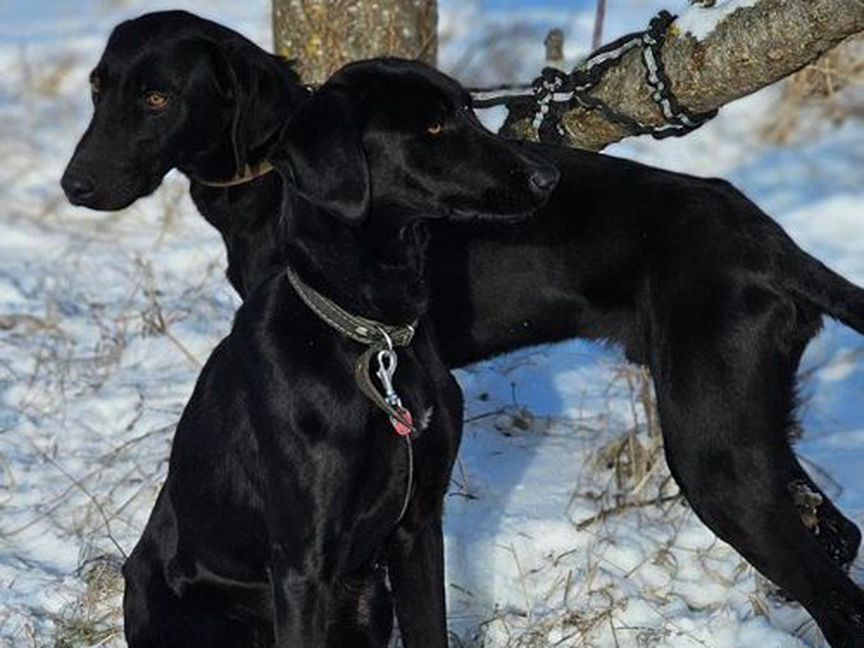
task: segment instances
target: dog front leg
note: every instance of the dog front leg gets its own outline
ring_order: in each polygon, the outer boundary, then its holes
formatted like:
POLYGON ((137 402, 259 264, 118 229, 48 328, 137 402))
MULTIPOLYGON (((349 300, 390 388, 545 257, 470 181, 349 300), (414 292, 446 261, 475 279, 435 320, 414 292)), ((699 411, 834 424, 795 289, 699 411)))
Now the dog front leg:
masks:
POLYGON ((387 549, 387 557, 390 579, 399 627, 405 648, 446 648, 448 644, 447 637, 445 596, 444 587, 444 561, 442 525, 440 511, 430 522, 417 531, 402 529, 397 530, 387 549))
POLYGON ((326 619, 329 590, 321 580, 319 571, 303 571, 293 564, 283 547, 277 545, 272 548, 271 563, 271 574, 273 591, 275 644, 276 648, 326 648, 326 619))

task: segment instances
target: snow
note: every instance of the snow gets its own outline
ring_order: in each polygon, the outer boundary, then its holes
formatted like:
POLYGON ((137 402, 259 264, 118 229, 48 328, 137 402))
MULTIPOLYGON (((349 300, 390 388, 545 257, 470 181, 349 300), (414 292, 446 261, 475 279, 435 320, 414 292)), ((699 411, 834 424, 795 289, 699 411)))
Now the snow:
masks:
POLYGON ((678 18, 676 24, 681 32, 692 35, 697 40, 704 40, 715 30, 720 23, 739 9, 754 6, 759 0, 718 0, 713 6, 709 7, 698 5, 694 5, 685 13, 678 18))
MULTIPOLYGON (((146 10, 180 5, 232 26, 269 45, 269 3, 216 1, 36 3, 11 0, 0 5, 0 232, 0 646, 89 645, 121 647, 117 567, 137 540, 163 476, 174 427, 204 358, 227 331, 238 303, 223 275, 225 260, 220 237, 194 212, 183 177, 170 173, 157 193, 116 215, 71 208, 63 199, 57 180, 90 114, 85 80, 113 23, 146 10)), ((645 373, 626 365, 616 350, 578 340, 513 353, 457 372, 467 403, 465 438, 447 504, 446 537, 450 626, 464 645, 495 648, 542 645, 749 648, 823 646, 818 631, 801 608, 778 599, 746 563, 695 518, 669 479, 645 401, 645 373), (617 456, 617 471, 606 467, 617 456)), ((710 124, 682 140, 628 139, 608 152, 687 172, 728 177, 784 225, 801 246, 853 280, 864 284, 864 129, 860 122, 823 129, 800 144, 772 149, 757 135, 770 123, 775 87, 730 105, 710 124)), ((859 335, 830 321, 805 355, 802 411, 806 432, 798 448, 813 473, 848 514, 864 523, 864 383, 859 335)), ((543 62, 542 38, 551 26, 565 26, 568 56, 577 56, 590 38, 593 2, 442 2, 442 65, 472 84, 530 79, 543 62), (489 41, 489 57, 469 53, 484 38, 489 41)), ((606 33, 609 37, 642 28, 662 4, 653 0, 612 1, 606 33)), ((710 9, 691 9, 679 23, 698 35, 742 3, 729 1, 710 9)), ((678 0, 666 7, 680 14, 687 4, 678 0)))

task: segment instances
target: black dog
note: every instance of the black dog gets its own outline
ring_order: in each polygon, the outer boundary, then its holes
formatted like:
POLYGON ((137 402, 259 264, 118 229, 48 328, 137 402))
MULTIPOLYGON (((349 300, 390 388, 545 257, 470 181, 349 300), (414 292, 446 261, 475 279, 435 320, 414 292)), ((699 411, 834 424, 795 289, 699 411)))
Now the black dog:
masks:
MULTIPOLYGON (((806 606, 834 647, 861 646, 864 641, 864 597, 844 573, 859 547, 861 535, 807 476, 789 447, 788 432, 794 425, 795 377, 802 351, 818 329, 824 312, 864 331, 864 293, 802 252, 767 216, 727 183, 666 172, 599 154, 526 143, 520 146, 555 163, 563 176, 549 203, 537 216, 516 227, 467 228, 453 223, 436 222, 429 252, 431 312, 444 361, 452 367, 525 346, 581 336, 620 343, 630 360, 649 366, 654 378, 668 462, 673 474, 700 518, 768 577, 806 606), (820 495, 817 528, 804 528, 793 500, 802 490, 820 495)), ((221 130, 222 152, 168 145, 155 156, 189 174, 196 206, 227 240, 230 282, 244 297, 279 258, 270 241, 284 220, 275 216, 281 190, 279 176, 242 173, 249 183, 220 188, 203 185, 199 180, 226 179, 240 171, 230 150, 233 118, 227 113, 213 130, 221 130)), ((65 181, 71 201, 101 210, 113 204, 98 197, 111 169, 86 153, 105 135, 96 126, 89 128, 69 166, 65 181), (92 191, 78 194, 73 187, 83 182, 92 191)), ((121 40, 138 44, 146 24, 182 21, 184 38, 212 39, 212 24, 188 15, 160 14, 128 24, 121 40)), ((306 100, 301 87, 293 86, 271 107, 260 102, 242 119, 265 142, 273 112, 290 113, 306 100)), ((286 73, 272 73, 263 50, 246 48, 237 82, 273 87, 286 73)), ((134 72, 115 36, 105 53, 119 79, 134 72)), ((179 35, 165 27, 143 47, 169 51, 178 45, 179 35)), ((200 88, 189 81, 176 99, 203 107, 200 88)), ((117 90, 105 103, 126 103, 133 99, 117 90)), ((236 90, 214 101, 211 112, 229 102, 236 90)), ((393 92, 386 102, 399 106, 408 98, 393 92)), ((155 170, 149 184, 159 184, 160 172, 155 170)), ((267 159, 262 147, 252 161, 267 159)), ((128 172, 147 175, 143 165, 128 172)), ((211 59, 201 58, 200 65, 217 65, 211 59)), ((369 64, 387 70, 391 63, 369 64)))
POLYGON ((261 280, 239 310, 232 332, 208 361, 177 429, 166 482, 143 536, 124 567, 126 636, 132 648, 168 648, 281 646, 291 648, 387 646, 392 613, 379 564, 386 565, 404 644, 416 648, 446 647, 441 513, 461 433, 462 395, 433 345, 423 273, 427 235, 421 219, 511 219, 524 217, 547 198, 558 177, 556 169, 488 133, 464 111, 468 96, 457 84, 428 68, 418 73, 393 64, 387 74, 356 64, 335 75, 287 126, 283 142, 270 159, 292 181, 284 184, 287 213, 279 246, 290 270, 261 280), (408 449, 394 429, 413 421, 400 404, 369 399, 368 367, 357 358, 379 359, 387 369, 389 338, 403 335, 394 386, 417 425, 408 449), (345 310, 399 327, 361 322, 364 333, 319 295, 328 295, 345 310), (388 105, 389 92, 402 90, 411 100, 388 105), (415 341, 408 325, 420 321, 415 341))

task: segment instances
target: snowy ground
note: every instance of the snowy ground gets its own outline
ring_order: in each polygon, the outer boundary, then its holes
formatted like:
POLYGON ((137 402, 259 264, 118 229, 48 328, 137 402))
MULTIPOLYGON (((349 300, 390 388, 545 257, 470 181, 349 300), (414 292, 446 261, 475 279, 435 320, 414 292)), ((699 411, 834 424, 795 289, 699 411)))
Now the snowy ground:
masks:
MULTIPOLYGON (((77 3, 0 1, 0 461, 0 646, 120 646, 117 567, 138 537, 165 469, 173 429, 202 362, 228 329, 237 302, 222 275, 225 261, 219 238, 194 212, 183 177, 171 175, 155 195, 118 214, 100 214, 67 206, 57 183, 90 112, 86 78, 114 22, 155 7, 184 6, 220 20, 269 45, 268 2, 93 0, 77 3)), ((776 602, 740 557, 706 530, 677 496, 661 459, 645 376, 614 352, 576 341, 517 353, 458 373, 469 404, 465 440, 447 509, 448 592, 454 645, 531 646, 770 648, 824 645, 808 616, 794 605, 776 602)), ((852 124, 830 129, 791 148, 770 148, 757 138, 777 92, 770 90, 727 108, 711 125, 680 141, 631 140, 610 152, 692 172, 727 176, 781 222, 803 246, 858 283, 864 283, 864 126, 852 124)), ((864 523, 864 408, 860 337, 831 323, 806 354, 803 455, 849 515, 864 523)), ((567 27, 569 43, 587 43, 591 18, 560 1, 467 3, 452 0, 442 3, 443 65, 471 83, 502 81, 508 65, 525 80, 540 64, 542 36, 553 24, 567 27), (486 34, 510 35, 508 48, 492 48, 493 60, 467 51, 486 34)), ((611 0, 609 36, 639 27, 661 5, 653 0, 611 0)), ((682 0, 668 0, 668 9, 685 11, 682 0)))

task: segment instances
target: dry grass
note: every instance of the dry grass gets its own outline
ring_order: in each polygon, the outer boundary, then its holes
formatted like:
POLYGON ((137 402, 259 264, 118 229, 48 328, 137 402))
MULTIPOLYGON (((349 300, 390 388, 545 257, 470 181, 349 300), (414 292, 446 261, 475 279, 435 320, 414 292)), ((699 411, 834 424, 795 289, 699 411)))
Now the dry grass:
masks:
MULTIPOLYGON (((116 275, 122 283, 119 300, 98 294, 98 286, 84 285, 75 271, 89 263, 104 263, 104 258, 88 258, 94 248, 120 245, 109 241, 119 221, 92 219, 27 224, 55 236, 58 231, 70 232, 69 245, 59 257, 47 259, 43 277, 31 284, 24 280, 20 290, 28 305, 0 313, 0 384, 15 387, 14 396, 0 403, 0 413, 25 426, 6 435, 0 454, 0 544, 5 558, 26 561, 28 540, 37 528, 82 549, 77 571, 50 585, 68 603, 52 614, 38 607, 27 610, 33 619, 15 640, 13 648, 75 648, 122 645, 121 579, 120 570, 132 529, 140 529, 142 513, 149 509, 162 478, 173 426, 142 427, 140 421, 154 408, 144 387, 139 387, 135 412, 118 411, 126 426, 109 432, 88 421, 87 404, 113 398, 118 388, 124 393, 138 380, 123 363, 132 342, 145 337, 161 337, 179 350, 177 363, 198 368, 199 360, 186 348, 173 328, 195 313, 193 304, 211 301, 205 277, 183 297, 162 288, 146 259, 131 263, 116 275), (36 504, 28 496, 35 485, 26 468, 4 455, 5 447, 15 454, 15 461, 38 464, 44 475, 35 486, 44 493, 36 504), (66 437, 70 433, 91 439, 80 447, 66 437)), ((175 204, 167 202, 155 250, 169 240, 178 221, 175 204)), ((7 613, 0 604, 0 625, 7 613)))
MULTIPOLYGON (((773 618, 775 608, 790 604, 772 584, 760 576, 741 558, 717 541, 708 548, 688 549, 679 543, 680 531, 692 525, 693 516, 666 466, 651 376, 647 370, 631 365, 620 365, 607 392, 620 394, 622 385, 628 397, 632 426, 596 450, 583 471, 570 502, 595 502, 597 511, 593 516, 570 519, 576 530, 594 537, 587 551, 582 547, 551 556, 545 564, 527 569, 514 546, 503 547, 511 556, 519 576, 524 603, 516 608, 501 609, 478 625, 477 633, 452 644, 463 648, 545 648, 558 645, 570 648, 593 648, 602 636, 613 645, 650 648, 677 637, 692 646, 710 648, 704 640, 676 625, 675 620, 664 616, 663 607, 678 598, 674 587, 644 588, 639 597, 653 604, 653 613, 664 620, 661 626, 636 627, 625 621, 628 599, 609 576, 610 570, 627 580, 646 565, 666 571, 670 583, 680 576, 680 552, 691 553, 706 580, 730 589, 755 576, 755 587, 748 595, 753 614, 773 618), (637 565, 624 570, 609 562, 604 549, 615 544, 624 517, 641 527, 666 528, 665 539, 637 565), (545 572, 547 587, 542 591, 534 591, 529 583, 539 570, 545 572)), ((816 646, 824 646, 814 622, 804 620, 792 633, 816 646)), ((529 412, 522 413, 523 421, 535 421, 535 417, 529 412)), ((802 517, 812 508, 809 499, 802 508, 802 517)))
MULTIPOLYGON (((510 555, 517 572, 524 601, 518 608, 501 609, 479 624, 475 636, 465 637, 453 645, 468 648, 536 648, 552 646, 587 647, 596 645, 597 633, 611 633, 617 645, 652 646, 662 638, 663 632, 654 628, 631 628, 618 618, 628 604, 608 575, 609 566, 603 547, 613 544, 617 529, 610 523, 615 516, 648 516, 655 525, 661 520, 670 527, 668 544, 646 559, 651 564, 665 566, 673 579, 677 566, 669 550, 677 538, 677 530, 690 515, 666 468, 651 378, 647 370, 631 365, 621 365, 605 391, 609 399, 617 398, 623 390, 627 395, 631 426, 595 451, 592 458, 582 469, 567 512, 576 530, 595 538, 586 554, 583 548, 565 551, 549 557, 544 564, 527 569, 514 545, 501 548, 510 555), (587 518, 574 519, 570 509, 577 502, 594 502, 597 513, 587 518), (543 571, 545 587, 538 592, 529 585, 529 580, 543 571), (574 562, 578 560, 578 575, 574 562)), ((483 416, 495 416, 500 433, 510 435, 551 425, 515 403, 503 411, 491 412, 483 416)), ((663 594, 648 592, 647 596, 660 600, 663 594)))
POLYGON ((663 453, 663 440, 658 418, 652 380, 648 370, 634 365, 623 365, 618 369, 614 381, 626 385, 632 421, 631 428, 596 451, 593 470, 598 472, 609 471, 608 487, 601 492, 588 494, 587 498, 596 500, 600 508, 596 514, 588 518, 574 522, 579 530, 584 530, 593 524, 629 510, 653 506, 662 506, 682 499, 668 471, 663 453))
POLYGON ((122 592, 122 578, 120 572, 121 563, 116 556, 102 555, 87 561, 79 570, 78 576, 86 583, 86 589, 83 595, 54 619, 55 625, 54 648, 96 648, 122 635, 122 617, 118 605, 122 592))
POLYGON ((763 138, 774 144, 787 144, 806 137, 812 133, 814 129, 827 123, 838 124, 851 119, 861 119, 864 115, 864 35, 859 34, 849 38, 783 82, 783 93, 776 109, 775 121, 763 131, 763 138))

